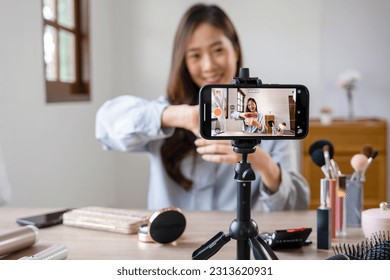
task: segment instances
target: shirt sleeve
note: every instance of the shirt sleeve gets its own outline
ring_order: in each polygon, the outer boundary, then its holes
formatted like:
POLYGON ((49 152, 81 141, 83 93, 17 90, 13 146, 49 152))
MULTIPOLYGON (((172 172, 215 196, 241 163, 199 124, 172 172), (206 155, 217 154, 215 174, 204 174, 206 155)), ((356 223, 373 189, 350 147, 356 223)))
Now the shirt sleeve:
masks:
POLYGON ((264 184, 260 180, 260 204, 263 211, 301 210, 307 210, 310 202, 310 189, 306 180, 296 169, 295 171, 291 161, 294 154, 292 151, 293 145, 287 141, 278 140, 274 141, 270 141, 264 148, 269 152, 274 161, 278 164, 281 172, 281 182, 278 191, 272 194, 270 194, 264 184))
POLYGON ((267 131, 267 127, 266 127, 264 115, 260 114, 259 113, 258 121, 262 126, 260 130, 259 128, 259 132, 262 133, 266 133, 267 131))
POLYGON ((169 104, 167 100, 162 97, 153 101, 148 101, 138 97, 125 95, 117 97, 104 103, 99 109, 96 115, 95 136, 101 143, 104 149, 123 151, 140 151, 145 150, 147 144, 152 141, 165 138, 170 136, 174 133, 174 128, 161 128, 161 121, 162 113, 169 104))
POLYGON ((245 119, 241 117, 239 112, 235 111, 231 113, 231 118, 235 119, 236 120, 241 120, 245 119))
POLYGON ((295 172, 286 170, 281 167, 281 183, 277 192, 273 194, 270 194, 262 183, 260 189, 260 200, 262 203, 263 211, 272 211, 295 210, 307 210, 309 205, 310 192, 306 180, 299 174, 295 172))

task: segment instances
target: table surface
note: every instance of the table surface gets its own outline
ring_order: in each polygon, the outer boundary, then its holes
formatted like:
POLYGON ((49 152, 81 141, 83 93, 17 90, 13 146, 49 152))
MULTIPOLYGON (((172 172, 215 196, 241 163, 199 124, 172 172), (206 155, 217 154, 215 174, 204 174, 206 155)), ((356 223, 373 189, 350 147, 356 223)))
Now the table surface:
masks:
MULTIPOLYGON (((176 259, 191 260, 193 252, 217 233, 221 231, 228 233, 230 224, 236 217, 236 212, 220 212, 216 211, 206 212, 184 212, 187 222, 186 228, 182 236, 176 241, 170 244, 149 243, 139 242, 137 234, 124 234, 72 227, 62 224, 39 230, 39 241, 32 247, 0 258, 0 259, 11 260, 36 253, 54 244, 65 244, 69 250, 67 259, 78 260, 149 260, 176 259)), ((276 250, 275 253, 280 260, 323 260, 334 255, 333 250, 318 250, 316 243, 316 211, 283 211, 269 213, 251 212, 252 219, 257 223, 260 232, 272 232, 278 229, 285 229, 307 227, 314 229, 308 238, 314 243, 298 249, 292 249, 276 250)), ((52 208, 48 209, 38 208, 22 208, 2 207, 0 211, 0 234, 10 231, 19 227, 15 222, 17 218, 50 212, 57 210, 52 208)), ((347 233, 345 237, 336 238, 332 240, 332 245, 337 245, 341 243, 356 244, 364 240, 364 235, 361 228, 347 228, 347 233)), ((236 259, 237 241, 232 239, 216 254, 211 259, 218 260, 222 259, 229 260, 236 259)))

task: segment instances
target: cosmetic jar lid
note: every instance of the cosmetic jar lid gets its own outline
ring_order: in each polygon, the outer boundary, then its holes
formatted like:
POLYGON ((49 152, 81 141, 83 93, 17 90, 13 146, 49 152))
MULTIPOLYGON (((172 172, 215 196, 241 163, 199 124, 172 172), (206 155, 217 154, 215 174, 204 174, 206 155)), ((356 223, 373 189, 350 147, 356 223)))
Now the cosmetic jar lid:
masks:
POLYGON ((363 211, 363 216, 364 214, 367 218, 382 219, 389 220, 390 222, 390 210, 386 202, 381 202, 378 208, 366 209, 368 210, 363 211))
POLYGON ((159 243, 169 243, 174 241, 180 237, 184 231, 186 226, 186 220, 184 216, 179 208, 172 207, 170 208, 166 208, 156 212, 150 217, 149 222, 149 233, 153 240, 159 243))
POLYGON ((168 207, 155 212, 149 219, 149 223, 140 226, 138 235, 140 241, 147 242, 156 242, 165 244, 166 243, 170 243, 176 240, 181 236, 185 229, 186 225, 186 221, 185 217, 179 208, 173 207, 168 207))

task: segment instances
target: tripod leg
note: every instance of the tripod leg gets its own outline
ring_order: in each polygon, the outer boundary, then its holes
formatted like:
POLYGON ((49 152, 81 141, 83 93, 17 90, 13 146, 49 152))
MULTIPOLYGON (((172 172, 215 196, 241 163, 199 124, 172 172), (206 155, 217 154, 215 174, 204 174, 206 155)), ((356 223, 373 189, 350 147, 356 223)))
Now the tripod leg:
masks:
POLYGON ((192 257, 193 260, 204 260, 208 259, 218 252, 225 244, 229 242, 231 238, 229 234, 225 235, 223 232, 219 232, 206 243, 204 244, 199 248, 193 252, 192 257))
POLYGON ((263 239, 259 238, 251 237, 253 238, 249 238, 249 242, 252 248, 255 259, 260 260, 278 260, 278 258, 275 253, 274 253, 270 247, 263 239))
POLYGON ((237 240, 237 259, 240 260, 250 260, 250 244, 246 241, 248 240, 237 240))

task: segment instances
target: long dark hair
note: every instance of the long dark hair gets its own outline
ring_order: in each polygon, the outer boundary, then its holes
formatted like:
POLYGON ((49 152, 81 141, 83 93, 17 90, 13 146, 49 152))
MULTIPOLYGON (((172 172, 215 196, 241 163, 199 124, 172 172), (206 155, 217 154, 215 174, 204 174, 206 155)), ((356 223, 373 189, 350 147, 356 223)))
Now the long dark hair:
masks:
MULTIPOLYGON (((168 100, 171 105, 187 104, 192 105, 197 105, 199 101, 198 98, 199 87, 193 81, 187 68, 185 61, 186 48, 190 37, 198 26, 203 23, 207 23, 223 31, 225 36, 231 41, 238 57, 237 61, 236 76, 238 76, 238 70, 242 64, 242 57, 240 44, 238 36, 232 23, 223 10, 214 5, 196 4, 191 7, 184 15, 178 27, 174 41, 170 73, 168 81, 167 92, 167 96, 168 100)), ((196 137, 192 132, 180 128, 176 128, 173 136, 166 139, 161 148, 162 159, 167 173, 172 179, 186 190, 190 189, 193 181, 183 175, 180 167, 183 159, 190 153, 195 154, 196 147, 194 144, 196 137)))
POLYGON ((248 98, 247 105, 245 111, 246 112, 250 112, 249 106, 248 105, 251 100, 256 106, 256 112, 258 112, 258 108, 256 100, 253 98, 248 98))

